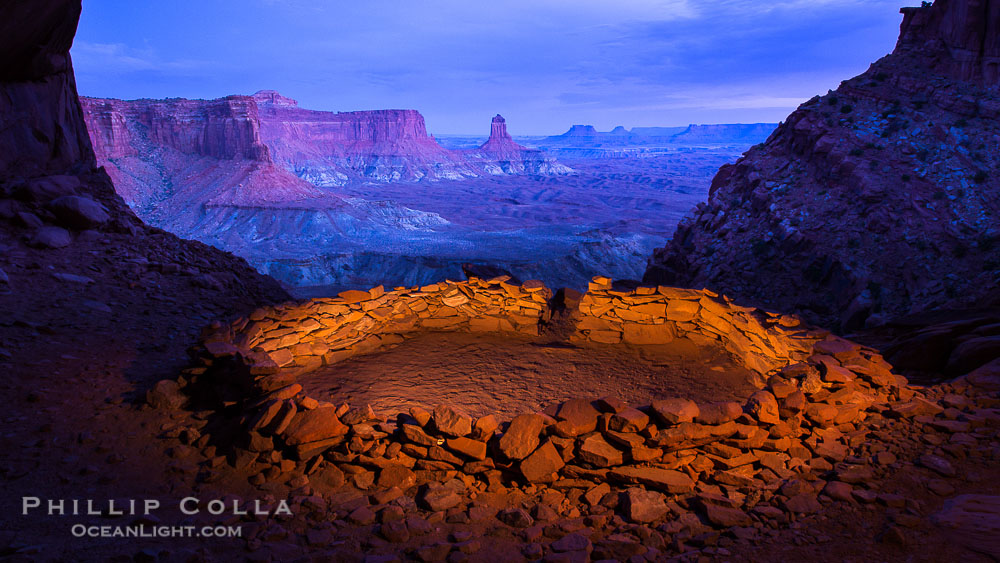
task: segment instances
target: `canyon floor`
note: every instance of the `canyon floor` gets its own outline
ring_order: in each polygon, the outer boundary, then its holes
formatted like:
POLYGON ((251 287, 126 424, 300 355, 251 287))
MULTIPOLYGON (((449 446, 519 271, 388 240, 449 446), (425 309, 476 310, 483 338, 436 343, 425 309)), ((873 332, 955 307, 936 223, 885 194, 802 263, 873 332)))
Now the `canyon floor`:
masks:
POLYGON ((645 157, 560 159, 574 170, 574 174, 555 176, 501 176, 427 182, 347 185, 335 191, 368 219, 340 233, 311 235, 301 230, 317 222, 301 220, 299 211, 277 211, 291 223, 257 222, 259 242, 242 246, 225 231, 214 233, 178 231, 183 234, 240 254, 260 270, 286 283, 297 297, 329 295, 346 288, 427 284, 443 279, 463 279, 462 263, 490 264, 505 269, 521 279, 540 279, 549 286, 583 288, 593 275, 608 275, 616 279, 641 279, 652 249, 663 244, 683 215, 706 197, 712 175, 720 166, 738 156, 746 146, 715 147, 673 147, 645 157), (290 223, 307 225, 296 230, 286 230, 290 223))

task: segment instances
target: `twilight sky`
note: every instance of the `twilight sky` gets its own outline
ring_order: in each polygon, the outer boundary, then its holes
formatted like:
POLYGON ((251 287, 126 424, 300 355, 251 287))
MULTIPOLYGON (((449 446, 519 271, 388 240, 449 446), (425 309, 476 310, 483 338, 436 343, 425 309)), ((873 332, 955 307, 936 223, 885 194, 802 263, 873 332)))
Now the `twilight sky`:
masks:
POLYGON ((461 0, 86 0, 72 53, 81 95, 130 99, 175 97, 208 98, 274 88, 307 108, 340 111, 410 107, 421 111, 432 134, 488 133, 491 115, 503 113, 513 135, 556 134, 579 122, 599 128, 780 121, 800 103, 865 70, 871 62, 893 50, 900 20, 899 7, 920 1, 882 0, 502 0, 487 2, 461 0))

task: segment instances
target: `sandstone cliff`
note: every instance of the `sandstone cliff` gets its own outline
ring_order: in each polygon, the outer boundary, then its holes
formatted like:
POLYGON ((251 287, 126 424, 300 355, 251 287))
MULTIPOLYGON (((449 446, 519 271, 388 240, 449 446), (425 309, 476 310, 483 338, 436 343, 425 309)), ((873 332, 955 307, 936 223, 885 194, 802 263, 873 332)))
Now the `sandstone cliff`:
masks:
MULTIPOLYGON (((422 114, 414 110, 386 110, 343 112, 318 111, 301 108, 296 101, 273 91, 262 91, 250 96, 232 96, 215 100, 121 100, 82 98, 85 114, 100 162, 107 165, 120 191, 131 204, 141 207, 178 185, 191 184, 201 191, 226 190, 232 186, 206 186, 202 178, 186 169, 202 166, 201 157, 230 161, 254 161, 276 166, 302 181, 284 177, 279 184, 281 194, 270 198, 263 191, 255 196, 264 205, 314 198, 320 194, 304 186, 334 187, 358 183, 458 179, 500 174, 558 174, 570 171, 543 153, 516 145, 506 133, 475 151, 453 151, 443 148, 427 132, 422 114), (142 185, 155 186, 143 194, 142 185)), ((265 172, 275 179, 282 175, 270 168, 265 172)))
POLYGON ((268 100, 260 103, 260 125, 264 140, 278 164, 317 186, 334 187, 353 182, 373 181, 378 182, 457 178, 474 176, 475 172, 461 157, 439 146, 427 132, 423 116, 415 110, 387 110, 344 112, 328 112, 303 109, 288 103, 274 103, 268 100))
POLYGON ((938 0, 932 5, 918 8, 910 7, 901 10, 904 16, 899 40, 895 53, 918 59, 925 65, 941 75, 995 89, 1000 83, 1000 4, 986 0, 938 0))
POLYGON ((159 203, 169 200, 173 202, 174 212, 184 212, 185 208, 202 204, 250 206, 279 206, 299 203, 305 200, 323 200, 324 193, 273 163, 270 148, 263 143, 257 101, 249 96, 231 96, 211 101, 178 99, 125 101, 82 98, 84 114, 99 161, 111 176, 118 192, 144 219, 156 221, 159 203))
POLYGON ((1000 24, 1000 5, 978 0, 939 0, 931 6, 904 9, 901 37, 894 52, 829 94, 808 101, 786 119, 764 145, 753 148, 735 164, 724 166, 714 179, 709 198, 684 219, 669 244, 653 253, 645 281, 708 288, 781 310, 798 311, 818 321, 847 328, 879 323, 896 315, 943 306, 955 307, 995 300, 1000 271, 1000 152, 997 148, 1000 101, 998 94, 996 46, 1000 24))

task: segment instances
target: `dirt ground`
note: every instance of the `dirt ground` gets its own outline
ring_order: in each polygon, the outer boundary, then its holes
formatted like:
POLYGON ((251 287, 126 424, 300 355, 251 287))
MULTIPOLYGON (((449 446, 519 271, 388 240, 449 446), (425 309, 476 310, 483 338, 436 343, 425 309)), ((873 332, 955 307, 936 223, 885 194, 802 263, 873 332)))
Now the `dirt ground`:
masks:
MULTIPOLYGON (((534 544, 546 545, 570 529, 597 539, 612 534, 647 534, 614 517, 601 523, 566 517, 546 524, 546 535, 538 539, 492 519, 464 523, 436 520, 438 513, 420 513, 430 530, 402 544, 390 544, 375 535, 376 526, 347 518, 357 504, 368 505, 367 493, 348 484, 335 491, 316 482, 299 489, 282 482, 251 486, 248 473, 221 467, 212 474, 213 460, 185 446, 176 430, 202 425, 206 412, 149 410, 141 399, 156 380, 175 376, 187 363, 185 352, 209 319, 246 313, 254 300, 196 287, 189 277, 159 274, 145 267, 136 274, 118 266, 149 252, 114 235, 39 255, 9 242, 0 255, 0 266, 10 275, 12 292, 0 298, 0 397, 4 406, 0 436, 0 561, 107 561, 292 560, 303 557, 363 561, 368 556, 409 553, 440 544, 457 545, 476 537, 482 546, 469 561, 525 561, 534 544), (244 538, 137 539, 73 537, 72 525, 124 525, 144 522, 167 525, 199 524, 243 526, 244 538), (163 507, 152 520, 138 516, 21 514, 25 495, 49 499, 159 499, 163 507), (189 494, 205 500, 239 498, 247 501, 295 498, 293 519, 180 514, 177 503, 189 494), (94 283, 68 281, 62 273, 92 278, 94 283), (319 498, 321 509, 305 508, 319 498)), ((887 441, 898 441, 901 462, 879 473, 870 488, 909 499, 905 510, 879 504, 857 505, 833 504, 811 517, 767 528, 746 539, 716 530, 697 538, 686 558, 710 560, 917 561, 986 560, 948 536, 930 517, 957 493, 999 494, 1000 474, 996 446, 951 458, 957 475, 946 479, 955 492, 932 494, 926 484, 936 477, 929 470, 904 462, 934 448, 908 430, 887 427, 887 441)), ((562 349, 540 338, 498 343, 449 335, 426 335, 384 352, 361 357, 337 367, 342 379, 354 372, 351 386, 364 391, 359 381, 416 373, 442 378, 458 374, 470 392, 487 394, 467 373, 520 372, 519 379, 501 382, 517 392, 498 394, 494 401, 528 400, 528 389, 552 391, 540 404, 578 393, 583 382, 591 382, 588 394, 647 393, 682 394, 701 400, 740 396, 740 380, 720 380, 712 362, 686 362, 629 349, 562 349), (630 384, 610 383, 611 376, 631 377, 630 384), (559 380, 569 372, 579 376, 568 383, 559 380), (441 351, 429 358, 430 347, 441 351)), ((541 492, 526 496, 514 489, 502 496, 481 496, 475 501, 484 507, 535 506, 541 492)), ((523 409, 503 404, 496 411, 523 409)), ((677 539, 664 532, 662 539, 668 543, 677 539)))
POLYGON ((617 397, 629 404, 649 404, 652 400, 669 397, 687 397, 699 401, 743 400, 754 391, 747 369, 735 365, 724 351, 700 348, 685 339, 663 346, 632 347, 604 345, 576 346, 542 337, 538 338, 437 332, 421 334, 385 350, 350 359, 306 375, 298 379, 311 397, 339 404, 345 401, 353 406, 369 404, 379 413, 405 412, 412 406, 430 408, 445 403, 476 417, 493 413, 500 421, 512 419, 515 414, 538 411, 549 405, 580 397, 617 397))

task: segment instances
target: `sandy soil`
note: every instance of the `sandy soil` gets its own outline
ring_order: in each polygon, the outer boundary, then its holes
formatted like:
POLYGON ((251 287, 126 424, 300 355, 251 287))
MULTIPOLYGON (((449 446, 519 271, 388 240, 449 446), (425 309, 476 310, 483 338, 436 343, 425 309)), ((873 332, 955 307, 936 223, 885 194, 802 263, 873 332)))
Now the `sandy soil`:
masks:
POLYGON ((700 348, 683 339, 664 346, 594 346, 578 347, 544 337, 505 337, 455 333, 424 333, 388 349, 354 358, 303 376, 299 381, 310 395, 318 399, 355 405, 371 404, 376 411, 386 413, 404 412, 411 406, 430 408, 438 404, 449 404, 475 417, 492 413, 502 420, 576 397, 616 396, 631 404, 647 404, 657 398, 684 396, 699 401, 740 400, 753 393, 748 371, 735 365, 724 351, 700 348))

